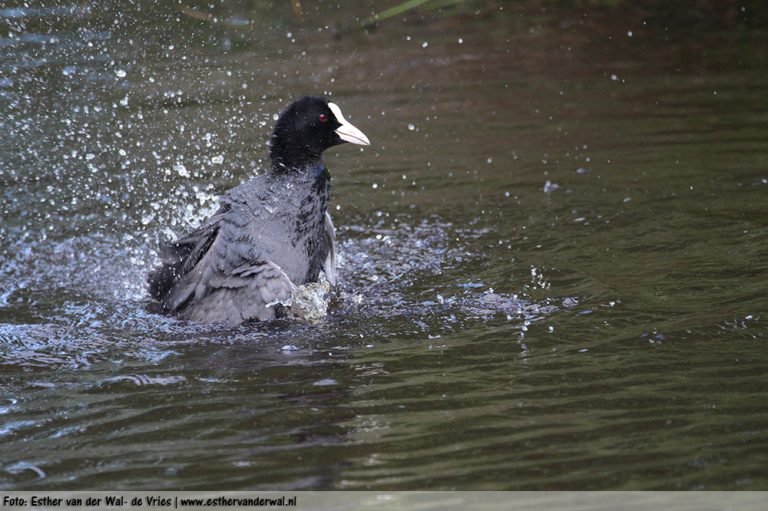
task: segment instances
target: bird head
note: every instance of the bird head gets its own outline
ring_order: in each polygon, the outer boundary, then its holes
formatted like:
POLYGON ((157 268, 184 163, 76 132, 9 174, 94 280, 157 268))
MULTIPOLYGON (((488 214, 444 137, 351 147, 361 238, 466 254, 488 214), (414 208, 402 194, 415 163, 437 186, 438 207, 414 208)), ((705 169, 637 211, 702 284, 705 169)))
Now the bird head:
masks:
POLYGON ((273 131, 271 143, 271 157, 273 166, 276 170, 300 168, 319 160, 322 152, 331 147, 345 142, 360 145, 370 145, 369 141, 365 134, 346 120, 338 106, 324 97, 306 96, 297 100, 287 107, 279 117, 273 131))

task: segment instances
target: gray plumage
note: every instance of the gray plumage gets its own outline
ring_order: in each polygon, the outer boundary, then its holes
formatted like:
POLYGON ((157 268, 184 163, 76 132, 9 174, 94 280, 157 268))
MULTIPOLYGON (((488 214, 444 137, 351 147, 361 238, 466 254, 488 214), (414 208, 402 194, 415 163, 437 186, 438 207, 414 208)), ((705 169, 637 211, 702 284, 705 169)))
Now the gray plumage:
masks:
POLYGON ((334 228, 327 210, 330 196, 330 174, 319 158, 323 150, 351 138, 361 144, 369 142, 362 133, 344 120, 338 108, 323 98, 306 97, 295 102, 281 115, 273 134, 270 171, 227 192, 221 199, 220 209, 199 228, 188 235, 161 248, 163 264, 148 276, 150 293, 166 311, 191 320, 236 325, 248 320, 270 320, 281 316, 298 285, 317 281, 322 270, 331 284, 335 283, 336 250, 334 228))

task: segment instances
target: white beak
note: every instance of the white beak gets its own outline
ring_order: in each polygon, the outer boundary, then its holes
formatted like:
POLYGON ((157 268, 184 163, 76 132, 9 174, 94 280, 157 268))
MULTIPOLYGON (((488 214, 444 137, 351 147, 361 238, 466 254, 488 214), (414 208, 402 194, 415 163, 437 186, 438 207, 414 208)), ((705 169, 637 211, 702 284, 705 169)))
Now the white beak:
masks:
POLYGON ((344 118, 340 109, 336 104, 329 102, 328 105, 337 120, 341 125, 334 132, 343 140, 350 143, 358 145, 370 145, 369 139, 367 137, 364 133, 347 121, 344 118))

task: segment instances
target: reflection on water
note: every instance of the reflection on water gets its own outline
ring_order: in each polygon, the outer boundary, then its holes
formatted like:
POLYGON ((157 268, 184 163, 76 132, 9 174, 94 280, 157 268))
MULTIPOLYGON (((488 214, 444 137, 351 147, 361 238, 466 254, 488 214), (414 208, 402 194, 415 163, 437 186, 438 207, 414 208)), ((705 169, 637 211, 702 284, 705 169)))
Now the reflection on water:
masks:
POLYGON ((207 19, 205 5, 149 2, 0 7, 0 368, 0 487, 8 489, 198 488, 759 489, 766 488, 765 323, 768 274, 766 138, 765 9, 758 2, 735 8, 701 2, 695 10, 660 6, 575 7, 472 2, 441 12, 413 13, 367 32, 354 28, 381 5, 316 3, 298 21, 289 4, 222 5, 207 19), (272 117, 293 97, 306 93, 332 93, 375 143, 370 148, 327 155, 334 178, 333 212, 340 243, 340 284, 327 319, 316 324, 280 322, 229 329, 180 321, 152 313, 144 287, 144 275, 156 263, 158 238, 195 226, 216 207, 216 195, 263 169, 272 117))

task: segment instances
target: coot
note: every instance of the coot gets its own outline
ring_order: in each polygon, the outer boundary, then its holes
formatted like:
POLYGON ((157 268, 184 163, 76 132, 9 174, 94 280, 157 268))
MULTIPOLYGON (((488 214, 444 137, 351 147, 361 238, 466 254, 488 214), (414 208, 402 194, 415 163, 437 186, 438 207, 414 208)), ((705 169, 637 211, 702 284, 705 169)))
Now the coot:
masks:
POLYGON ((150 295, 168 312, 187 319, 204 322, 220 322, 234 326, 248 320, 270 320, 283 315, 297 286, 318 281, 322 270, 331 285, 335 282, 336 255, 334 228, 327 210, 331 187, 329 171, 321 161, 323 151, 342 142, 369 146, 369 140, 361 131, 345 120, 338 106, 322 97, 306 96, 292 103, 278 118, 272 135, 270 152, 271 166, 268 171, 228 191, 220 198, 220 209, 199 228, 178 240, 161 246, 162 264, 148 276, 150 295))

